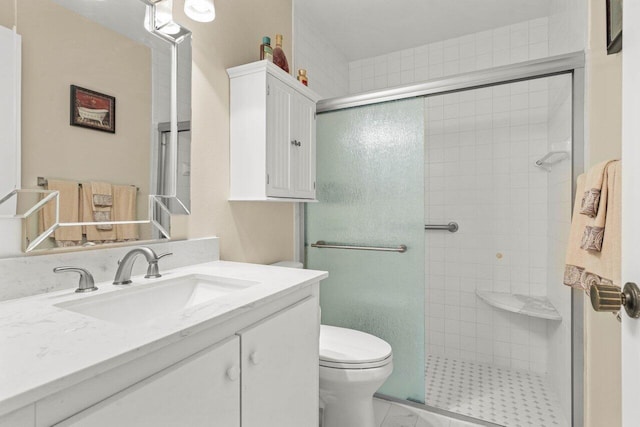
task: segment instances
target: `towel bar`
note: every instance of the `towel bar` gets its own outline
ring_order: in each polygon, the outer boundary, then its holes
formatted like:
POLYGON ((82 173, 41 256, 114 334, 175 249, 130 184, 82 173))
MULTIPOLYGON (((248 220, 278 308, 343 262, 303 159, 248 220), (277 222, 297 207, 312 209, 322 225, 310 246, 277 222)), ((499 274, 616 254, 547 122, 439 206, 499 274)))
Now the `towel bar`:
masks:
POLYGON ((425 230, 446 230, 452 233, 456 233, 459 229, 459 225, 455 222, 451 222, 449 223, 444 225, 432 224, 426 224, 424 227, 425 230))
MULTIPOLYGON (((48 181, 46 178, 42 177, 37 177, 37 185, 42 187, 46 187, 48 185, 48 181)), ((82 187, 82 183, 78 183, 78 187, 82 187)), ((136 186, 136 190, 138 191, 140 190, 139 187, 136 186)))
POLYGON ((379 251, 392 252, 396 252, 403 253, 407 251, 406 245, 400 245, 397 247, 383 247, 361 246, 350 245, 334 244, 328 244, 324 241, 318 241, 309 245, 312 247, 319 248, 339 249, 360 250, 379 251))

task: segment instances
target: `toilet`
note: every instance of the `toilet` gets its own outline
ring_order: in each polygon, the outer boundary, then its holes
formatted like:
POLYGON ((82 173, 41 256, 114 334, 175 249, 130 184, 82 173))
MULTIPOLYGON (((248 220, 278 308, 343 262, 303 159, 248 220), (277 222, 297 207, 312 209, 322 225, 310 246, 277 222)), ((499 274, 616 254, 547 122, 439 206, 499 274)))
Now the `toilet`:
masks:
MULTIPOLYGON (((373 404, 373 395, 390 375, 393 369, 391 346, 383 340, 370 334, 351 329, 321 324, 319 348, 320 403, 322 410, 322 427, 375 427, 373 404)), ((294 268, 302 268, 302 263, 284 261, 272 265, 294 268)))

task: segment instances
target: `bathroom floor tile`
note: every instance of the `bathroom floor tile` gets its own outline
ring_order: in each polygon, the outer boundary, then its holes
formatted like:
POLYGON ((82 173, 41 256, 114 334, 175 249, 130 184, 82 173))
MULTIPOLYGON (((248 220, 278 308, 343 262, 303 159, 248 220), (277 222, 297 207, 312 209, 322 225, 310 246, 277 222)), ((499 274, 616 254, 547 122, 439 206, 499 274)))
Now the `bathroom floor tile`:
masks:
POLYGON ((391 403, 380 399, 373 399, 374 414, 377 426, 381 426, 391 406, 391 403))
MULTIPOLYGON (((426 393, 425 404, 434 407, 509 427, 568 427, 557 405, 557 401, 544 376, 531 372, 511 370, 490 365, 458 360, 428 354, 426 366, 426 393)), ((466 424, 451 424, 457 426, 466 424)))

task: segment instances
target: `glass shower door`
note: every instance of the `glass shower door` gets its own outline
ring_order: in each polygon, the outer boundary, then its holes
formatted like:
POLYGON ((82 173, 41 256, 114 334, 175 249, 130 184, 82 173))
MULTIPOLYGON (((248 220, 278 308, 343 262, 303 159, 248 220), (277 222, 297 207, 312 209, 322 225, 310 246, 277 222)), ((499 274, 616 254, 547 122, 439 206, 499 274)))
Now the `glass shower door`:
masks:
POLYGON ((387 341, 393 347, 394 371, 379 392, 397 398, 424 402, 424 262, 424 103, 422 99, 410 99, 326 113, 317 116, 317 204, 308 204, 306 214, 306 263, 308 268, 329 271, 329 278, 322 283, 320 293, 323 324, 346 327, 371 333, 387 341), (391 248, 406 244, 406 252, 310 247, 320 240, 332 245, 369 246, 391 248))

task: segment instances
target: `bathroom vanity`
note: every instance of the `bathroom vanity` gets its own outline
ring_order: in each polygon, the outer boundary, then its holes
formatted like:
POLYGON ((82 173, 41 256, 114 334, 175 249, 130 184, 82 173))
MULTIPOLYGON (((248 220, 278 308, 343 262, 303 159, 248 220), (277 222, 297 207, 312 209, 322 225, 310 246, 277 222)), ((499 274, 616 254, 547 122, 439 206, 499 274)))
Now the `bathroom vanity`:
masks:
POLYGON ((162 271, 163 277, 151 280, 135 275, 132 285, 116 286, 109 282, 97 283, 98 291, 80 294, 71 289, 7 301, 0 304, 0 426, 157 426, 166 425, 244 427, 318 426, 318 285, 328 274, 323 272, 219 261, 162 271))

